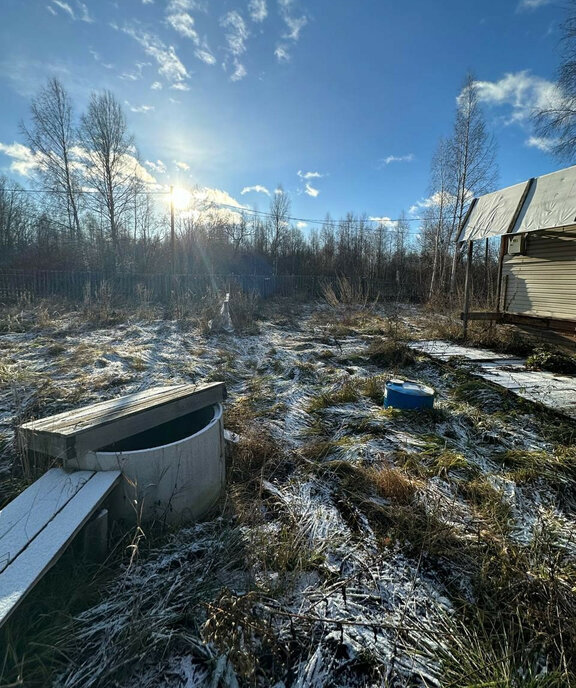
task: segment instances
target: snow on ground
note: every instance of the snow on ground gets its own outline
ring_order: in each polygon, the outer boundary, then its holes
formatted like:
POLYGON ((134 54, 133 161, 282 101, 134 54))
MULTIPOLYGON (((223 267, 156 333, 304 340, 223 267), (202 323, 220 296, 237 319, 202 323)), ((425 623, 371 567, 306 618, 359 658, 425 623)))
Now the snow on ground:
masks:
POLYGON ((229 394, 227 413, 237 419, 242 407, 252 430, 270 438, 285 463, 268 473, 264 463, 251 517, 231 526, 227 514, 213 522, 180 531, 156 552, 125 570, 105 589, 101 603, 85 611, 77 623, 76 653, 55 683, 64 686, 100 686, 122 674, 125 686, 275 685, 280 686, 421 686, 441 686, 444 667, 452 652, 448 628, 453 628, 457 605, 475 602, 473 557, 456 556, 499 525, 504 529, 491 539, 529 547, 547 531, 564 562, 576 563, 573 499, 562 499, 535 475, 523 484, 512 470, 533 453, 553 453, 557 444, 529 408, 516 408, 493 387, 478 385, 467 391, 464 374, 421 357, 408 368, 370 358, 370 345, 388 338, 393 325, 382 312, 346 326, 347 313, 318 305, 301 307, 295 316, 274 315, 260 323, 259 335, 208 334, 179 321, 131 321, 111 327, 89 328, 76 316, 60 317, 41 329, 0 335, 0 471, 8 474, 14 457, 12 442, 15 423, 159 385, 225 380, 229 394), (438 391, 435 411, 423 413, 386 410, 368 387, 398 374, 422 381, 438 391), (157 618, 158 630, 133 657, 119 651, 137 615, 143 626, 157 618), (247 552, 236 559, 219 556, 230 529, 247 552), (256 630, 231 625, 223 638, 224 620, 237 612, 240 626, 250 617, 256 630), (130 607, 144 593, 156 616, 130 607), (214 578, 210 583, 190 576, 203 570, 207 560, 214 578), (381 490, 358 484, 368 476, 383 481, 381 490), (284 662, 269 659, 272 635, 284 662), (413 519, 430 529, 430 535, 412 531, 413 519), (252 652, 264 656, 255 669, 246 657, 252 652), (275 548, 269 562, 263 553, 270 545, 275 548), (220 595, 220 607, 205 606, 220 595), (183 617, 189 618, 187 630, 182 630, 183 617))

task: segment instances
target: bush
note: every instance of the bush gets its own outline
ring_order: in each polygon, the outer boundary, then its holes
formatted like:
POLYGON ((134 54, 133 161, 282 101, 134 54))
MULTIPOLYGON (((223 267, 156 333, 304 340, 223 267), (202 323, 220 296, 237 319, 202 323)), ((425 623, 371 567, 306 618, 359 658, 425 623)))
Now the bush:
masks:
POLYGON ((556 373, 571 374, 576 373, 576 359, 569 355, 559 351, 551 351, 543 347, 538 347, 533 351, 535 352, 526 359, 526 365, 529 369, 538 370, 545 370, 556 373))

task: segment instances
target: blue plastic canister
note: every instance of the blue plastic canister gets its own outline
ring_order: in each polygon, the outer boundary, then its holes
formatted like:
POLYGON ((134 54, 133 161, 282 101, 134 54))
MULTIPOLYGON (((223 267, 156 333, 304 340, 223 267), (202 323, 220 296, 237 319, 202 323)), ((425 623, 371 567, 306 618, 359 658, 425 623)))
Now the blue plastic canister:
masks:
POLYGON ((415 382, 396 380, 391 380, 386 383, 384 402, 385 407, 392 407, 402 409, 414 409, 433 408, 435 392, 432 388, 415 382))

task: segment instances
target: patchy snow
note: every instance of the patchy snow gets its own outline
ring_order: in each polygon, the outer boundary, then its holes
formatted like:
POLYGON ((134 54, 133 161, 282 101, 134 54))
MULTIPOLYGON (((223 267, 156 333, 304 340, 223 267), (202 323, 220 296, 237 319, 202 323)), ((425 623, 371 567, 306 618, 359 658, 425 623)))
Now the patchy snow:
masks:
POLYGON ((260 335, 206 334, 176 321, 137 321, 95 330, 63 319, 42 332, 1 335, 0 398, 0 449, 5 471, 14 457, 10 448, 15 423, 155 386, 223 379, 228 386, 228 410, 242 398, 250 406, 254 428, 272 438, 293 461, 290 472, 264 477, 252 510, 254 522, 236 526, 218 519, 181 531, 117 577, 104 592, 101 602, 83 613, 75 622, 76 646, 86 650, 55 684, 68 687, 105 685, 107 673, 122 665, 125 686, 232 686, 241 685, 312 686, 441 686, 443 660, 450 652, 448 635, 442 632, 456 615, 454 597, 474 599, 473 584, 467 568, 422 549, 418 557, 405 548, 401 537, 379 532, 369 509, 397 508, 392 500, 372 494, 357 502, 343 498, 337 471, 342 464, 374 470, 393 467, 406 473, 415 489, 410 508, 444 529, 464 549, 490 527, 490 516, 462 492, 468 482, 484 482, 510 511, 509 542, 529 547, 548 533, 551 544, 566 561, 576 562, 574 511, 559 502, 543 482, 519 485, 499 457, 508 450, 555 452, 554 445, 534 416, 525 411, 510 412, 499 393, 480 385, 469 399, 454 395, 463 377, 422 357, 409 370, 372 365, 366 349, 376 335, 351 329, 347 335, 334 332, 340 315, 324 307, 304 306, 296 326, 287 318, 262 321, 260 335), (364 392, 367 381, 401 373, 432 386, 438 394, 434 413, 386 411, 364 392), (266 633, 273 633, 279 647, 285 648, 284 665, 250 683, 238 677, 245 649, 265 643, 266 633), (263 556, 265 548, 282 544, 282 536, 308 559, 306 566, 287 573, 263 556), (215 619, 244 599, 250 607, 238 609, 236 652, 225 653, 215 619), (352 384, 358 399, 322 406, 317 400, 337 394, 352 384), (123 641, 136 627, 144 647, 129 660, 123 641), (307 458, 306 451, 315 441, 326 443, 322 455, 307 458), (257 641, 251 641, 247 618, 261 624, 257 641))

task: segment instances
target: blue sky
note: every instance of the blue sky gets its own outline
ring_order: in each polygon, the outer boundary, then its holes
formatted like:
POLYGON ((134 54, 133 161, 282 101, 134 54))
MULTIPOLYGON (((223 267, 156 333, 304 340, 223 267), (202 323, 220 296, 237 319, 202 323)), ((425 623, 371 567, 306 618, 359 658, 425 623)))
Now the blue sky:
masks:
POLYGON ((223 192, 217 198, 265 210, 278 183, 291 195, 293 216, 304 218, 340 217, 348 211, 395 219, 403 209, 416 217, 427 198, 430 161, 440 136, 450 134, 458 94, 468 69, 475 73, 488 124, 497 139, 501 187, 557 169, 561 166, 545 150, 547 142, 535 138, 529 119, 530 110, 549 97, 559 57, 560 25, 565 13, 562 2, 543 0, 279 0, 0 0, 0 81, 2 96, 0 115, 0 170, 27 187, 33 170, 17 126, 27 115, 30 99, 50 76, 58 76, 81 112, 93 90, 110 89, 124 105, 145 169, 160 184, 198 185, 223 192))

